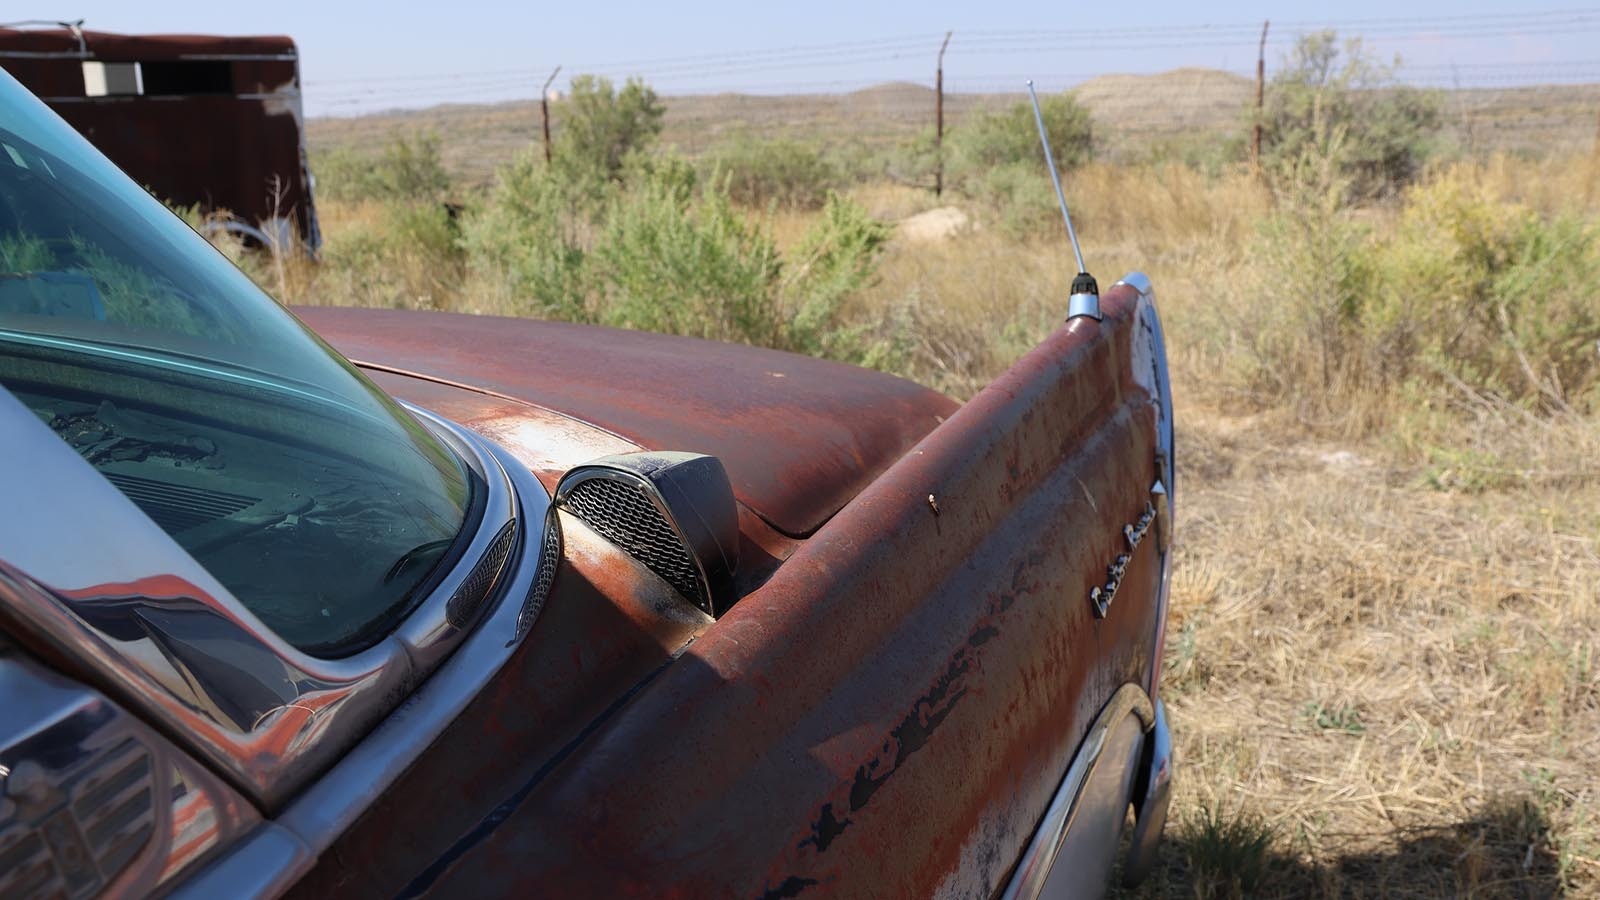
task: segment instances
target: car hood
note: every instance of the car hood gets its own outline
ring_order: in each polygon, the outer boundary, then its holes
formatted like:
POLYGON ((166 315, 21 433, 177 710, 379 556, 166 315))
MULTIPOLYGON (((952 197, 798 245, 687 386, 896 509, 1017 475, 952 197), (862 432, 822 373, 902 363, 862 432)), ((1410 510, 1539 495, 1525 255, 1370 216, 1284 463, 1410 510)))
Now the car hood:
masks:
POLYGON ((781 533, 796 537, 809 535, 955 409, 959 404, 920 385, 878 372, 782 352, 688 338, 565 323, 444 313, 306 306, 294 311, 348 359, 363 367, 461 387, 557 412, 644 448, 709 453, 722 459, 740 501, 781 533))

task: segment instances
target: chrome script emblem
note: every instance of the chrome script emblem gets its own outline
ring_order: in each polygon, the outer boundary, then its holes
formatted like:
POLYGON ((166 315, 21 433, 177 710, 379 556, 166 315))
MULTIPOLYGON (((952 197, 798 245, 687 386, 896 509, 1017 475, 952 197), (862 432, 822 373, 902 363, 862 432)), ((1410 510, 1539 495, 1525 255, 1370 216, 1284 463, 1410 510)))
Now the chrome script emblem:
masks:
POLYGON ((1092 588, 1089 594, 1096 618, 1106 617, 1133 553, 1145 536, 1157 516, 1156 506, 1147 500, 1145 509, 1136 522, 1123 526, 1122 532, 1127 545, 1126 551, 1119 554, 1108 567, 1106 580, 1104 584, 1092 588))

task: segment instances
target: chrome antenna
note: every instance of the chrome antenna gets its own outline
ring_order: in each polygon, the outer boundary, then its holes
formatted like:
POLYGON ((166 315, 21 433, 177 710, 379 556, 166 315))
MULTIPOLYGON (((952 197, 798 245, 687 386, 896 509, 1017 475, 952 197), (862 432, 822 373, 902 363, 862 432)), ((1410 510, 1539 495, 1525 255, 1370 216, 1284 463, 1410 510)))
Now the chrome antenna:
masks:
POLYGON ((1101 320, 1097 282, 1087 271, 1064 196, 1056 165, 1054 161, 1034 84, 1031 79, 1026 82, 1029 92, 1050 175, 1056 192, 1070 242, 1077 262, 1078 272, 1072 283, 1069 301, 1068 320, 1080 316, 1087 316, 1097 321, 1101 320))

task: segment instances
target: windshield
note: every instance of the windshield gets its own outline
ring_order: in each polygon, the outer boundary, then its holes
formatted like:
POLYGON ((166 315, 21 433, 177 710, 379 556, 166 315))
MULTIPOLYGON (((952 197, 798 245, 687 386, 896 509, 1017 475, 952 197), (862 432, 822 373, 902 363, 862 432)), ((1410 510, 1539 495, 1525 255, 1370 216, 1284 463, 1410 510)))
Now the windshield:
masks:
POLYGON ((300 649, 326 656, 344 655, 371 645, 417 602, 441 561, 451 557, 478 493, 471 471, 433 435, 297 322, 192 230, 139 188, 9 76, 0 71, 0 382, 212 573, 268 626, 300 649))

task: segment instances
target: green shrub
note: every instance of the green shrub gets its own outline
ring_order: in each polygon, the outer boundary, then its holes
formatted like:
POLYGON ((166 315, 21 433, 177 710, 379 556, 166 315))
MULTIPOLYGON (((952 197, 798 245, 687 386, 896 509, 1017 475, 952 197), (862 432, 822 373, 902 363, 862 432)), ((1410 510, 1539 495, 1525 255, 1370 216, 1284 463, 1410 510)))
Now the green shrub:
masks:
MULTIPOLYGON (((987 209, 985 217, 1015 239, 1036 237, 1058 227, 1060 212, 1045 162, 1031 103, 1021 102, 1004 111, 979 114, 951 132, 946 144, 946 184, 987 209)), ((1064 172, 1088 161, 1092 156, 1092 130, 1088 112, 1068 93, 1044 97, 1040 107, 1057 167, 1064 172)))
POLYGON ((402 135, 393 136, 376 157, 347 148, 339 148, 317 157, 313 169, 317 176, 316 191, 319 196, 342 201, 369 200, 439 202, 450 192, 451 180, 442 163, 439 138, 429 132, 410 137, 402 135))
MULTIPOLYGON (((947 172, 958 180, 979 177, 996 168, 1016 164, 1029 164, 1044 172, 1045 168, 1035 115, 1029 102, 1020 102, 1003 111, 977 114, 952 131, 947 140, 947 172)), ((1089 161, 1093 155, 1092 128, 1089 113, 1069 92, 1047 96, 1041 100, 1041 112, 1057 167, 1065 171, 1089 161)))
POLYGON ((963 183, 962 192, 987 210, 986 218, 1010 237, 1021 239, 1058 236, 1064 227, 1056 195, 1048 172, 1041 159, 1037 162, 1021 162, 997 166, 969 177, 963 183))
POLYGON ((565 177, 579 181, 620 180, 628 156, 652 147, 660 132, 665 110, 654 91, 641 80, 631 77, 619 91, 608 78, 580 74, 572 80, 568 97, 558 105, 552 116, 559 126, 553 143, 553 162, 565 177))
POLYGON ((1228 313, 1255 356, 1255 386, 1278 398, 1313 403, 1321 414, 1349 415, 1353 400, 1426 383, 1447 393, 1555 409, 1600 404, 1600 306, 1593 301, 1593 286, 1600 283, 1600 225, 1571 213, 1541 215, 1523 205, 1493 198, 1471 167, 1458 167, 1404 193, 1394 224, 1379 236, 1366 221, 1371 217, 1342 204, 1349 181, 1335 173, 1336 161, 1324 159, 1319 179, 1301 169, 1299 185, 1261 226, 1256 251, 1263 276, 1253 300, 1228 313))
POLYGON ((675 183, 645 180, 614 200, 593 257, 604 286, 599 318, 603 324, 712 339, 772 345, 778 342, 780 323, 772 301, 781 262, 772 240, 737 216, 723 192, 708 191, 694 203, 683 196, 675 183))
POLYGON ((864 208, 835 194, 828 195, 821 217, 806 233, 792 255, 788 271, 780 288, 786 311, 784 349, 859 363, 873 362, 881 365, 883 349, 868 338, 869 327, 849 324, 845 311, 845 301, 872 282, 882 250, 892 235, 893 227, 870 217, 864 208))
POLYGON ((1381 305, 1371 316, 1373 327, 1389 332, 1403 330, 1412 335, 1429 370, 1454 378, 1476 390, 1508 399, 1558 406, 1593 395, 1600 376, 1600 304, 1595 303, 1594 286, 1600 283, 1600 225, 1570 213, 1544 217, 1521 205, 1493 199, 1474 182, 1468 170, 1458 168, 1408 192, 1394 238, 1377 248, 1376 256, 1386 283, 1381 305))
POLYGON ((510 308, 528 314, 816 353, 856 363, 886 360, 883 342, 866 326, 851 327, 844 309, 849 298, 870 282, 891 229, 849 201, 830 195, 820 217, 786 261, 765 229, 737 211, 724 180, 700 182, 682 159, 632 155, 600 199, 529 156, 505 168, 484 207, 470 212, 461 237, 471 278, 514 298, 510 308))
POLYGON ((792 209, 817 209, 824 206, 830 191, 839 184, 839 173, 816 147, 793 140, 783 139, 764 141, 743 137, 722 149, 709 160, 709 168, 716 178, 724 179, 730 200, 748 206, 764 206, 772 204, 792 209))
POLYGON ((512 299, 512 312, 576 321, 590 321, 588 272, 586 262, 598 202, 585 185, 565 179, 529 150, 501 170, 494 188, 481 208, 469 213, 462 232, 469 273, 480 283, 493 285, 512 299))
POLYGON ((1276 173, 1297 164, 1307 156, 1337 151, 1336 162, 1349 180, 1350 197, 1359 200, 1392 194, 1415 180, 1429 154, 1440 120, 1441 94, 1436 91, 1423 91, 1395 83, 1396 64, 1385 66, 1368 57, 1357 38, 1338 45, 1336 33, 1330 30, 1302 36, 1268 87, 1262 119, 1264 165, 1276 173))

